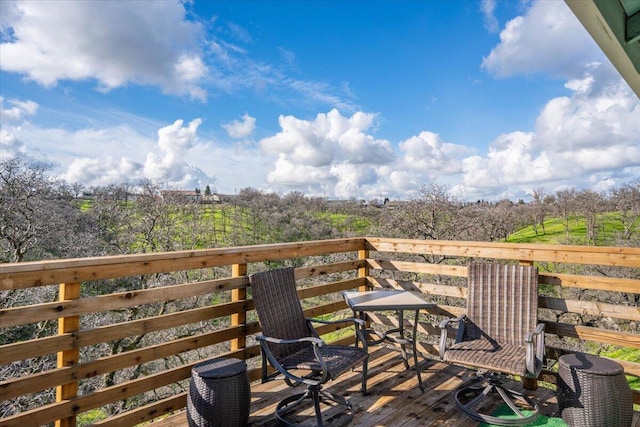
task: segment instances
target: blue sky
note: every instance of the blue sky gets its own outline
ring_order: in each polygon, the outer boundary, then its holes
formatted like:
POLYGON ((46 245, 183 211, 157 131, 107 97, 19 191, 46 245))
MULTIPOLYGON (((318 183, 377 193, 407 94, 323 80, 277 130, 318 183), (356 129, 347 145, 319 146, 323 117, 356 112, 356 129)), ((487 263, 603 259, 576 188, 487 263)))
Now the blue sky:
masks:
POLYGON ((606 191, 640 177, 640 102, 561 0, 527 1, 460 0, 408 1, 60 1, 0 1, 0 157, 48 161, 57 177, 89 187, 150 179, 170 188, 189 189, 209 185, 213 191, 230 194, 247 187, 284 194, 293 191, 332 198, 411 198, 421 186, 432 183, 445 186, 460 200, 526 199, 537 188, 550 192, 570 187, 606 191))

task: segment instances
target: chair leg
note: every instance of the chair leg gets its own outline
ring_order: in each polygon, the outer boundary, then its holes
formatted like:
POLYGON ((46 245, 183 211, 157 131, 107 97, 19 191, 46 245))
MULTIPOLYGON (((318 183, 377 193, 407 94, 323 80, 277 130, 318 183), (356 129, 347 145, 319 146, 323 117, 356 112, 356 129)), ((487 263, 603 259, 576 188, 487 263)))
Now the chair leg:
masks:
POLYGON ((482 384, 469 386, 461 389, 456 393, 455 398, 456 404, 465 414, 474 419, 489 424, 504 426, 519 426, 529 424, 535 421, 539 414, 539 406, 529 398, 521 393, 508 389, 503 386, 502 381, 495 376, 489 378, 483 378, 486 380, 482 384), (502 399, 508 406, 516 417, 512 419, 506 419, 480 413, 473 409, 486 396, 494 392, 499 394, 502 399), (531 414, 524 414, 516 404, 516 400, 525 403, 531 408, 531 414))
POLYGON ((362 379, 361 392, 364 395, 368 394, 367 393, 367 388, 368 368, 368 362, 366 359, 363 363, 362 379))
POLYGON ((317 427, 340 427, 348 425, 353 420, 353 405, 344 397, 322 390, 322 385, 316 386, 308 386, 306 392, 293 395, 279 402, 276 408, 275 415, 278 422, 282 425, 294 427, 301 425, 289 420, 284 416, 304 403, 307 399, 311 401, 314 409, 317 427), (327 405, 340 405, 348 414, 345 416, 337 417, 328 424, 326 424, 322 414, 320 403, 327 405))

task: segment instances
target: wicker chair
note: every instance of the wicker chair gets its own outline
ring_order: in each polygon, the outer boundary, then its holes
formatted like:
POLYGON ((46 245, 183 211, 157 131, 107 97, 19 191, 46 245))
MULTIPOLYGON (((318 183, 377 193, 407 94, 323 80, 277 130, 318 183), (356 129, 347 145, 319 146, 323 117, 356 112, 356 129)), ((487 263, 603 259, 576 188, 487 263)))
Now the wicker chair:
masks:
POLYGON ((544 357, 544 324, 537 324, 538 294, 538 272, 536 267, 487 263, 471 263, 468 268, 467 312, 456 319, 445 320, 441 324, 440 356, 445 361, 478 369, 483 383, 464 387, 456 393, 456 403, 461 410, 476 420, 498 425, 524 425, 532 422, 538 417, 538 406, 525 395, 503 387, 502 381, 504 374, 536 379, 542 368, 544 357), (516 416, 507 420, 479 413, 475 409, 485 395, 497 391, 516 416), (458 322, 458 331, 454 344, 447 348, 447 329, 454 322, 458 322), (531 409, 530 415, 522 412, 515 402, 527 404, 531 409))
POLYGON ((279 422, 291 426, 298 425, 286 419, 285 415, 309 400, 313 403, 317 426, 323 426, 324 422, 320 404, 339 405, 342 409, 340 417, 336 417, 339 425, 349 423, 353 416, 353 406, 346 398, 324 391, 323 384, 362 363, 362 378, 361 391, 366 394, 367 367, 368 355, 366 341, 361 333, 362 321, 358 319, 343 319, 338 322, 353 321, 357 338, 363 346, 326 345, 319 337, 311 322, 326 323, 339 323, 315 319, 305 318, 296 290, 294 269, 289 267, 253 274, 250 278, 252 296, 263 334, 257 337, 260 343, 262 352, 262 382, 282 375, 289 386, 305 384, 307 388, 305 392, 291 396, 278 403, 275 414, 279 422), (276 370, 270 377, 267 371, 267 360, 276 370))

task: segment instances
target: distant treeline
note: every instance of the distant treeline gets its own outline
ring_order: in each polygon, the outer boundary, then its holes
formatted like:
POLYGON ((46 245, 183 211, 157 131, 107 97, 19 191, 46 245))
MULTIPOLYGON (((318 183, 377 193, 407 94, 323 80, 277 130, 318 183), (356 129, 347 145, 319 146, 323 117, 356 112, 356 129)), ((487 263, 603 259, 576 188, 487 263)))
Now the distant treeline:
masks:
POLYGON ((232 196, 216 197, 208 191, 206 195, 211 203, 203 204, 199 191, 166 191, 160 184, 147 181, 135 187, 125 184, 92 188, 90 200, 80 196, 88 190, 81 186, 51 179, 46 166, 12 159, 0 162, 0 262, 17 262, 31 260, 192 249, 322 239, 363 235, 387 237, 450 240, 503 241, 520 230, 527 229, 535 238, 547 235, 548 222, 553 219, 555 243, 638 246, 640 239, 640 179, 603 194, 587 190, 564 190, 551 194, 540 188, 533 192, 532 201, 464 202, 455 199, 445 187, 434 184, 424 185, 414 199, 402 202, 349 200, 332 202, 324 198, 309 197, 297 192, 281 195, 245 188, 232 196))

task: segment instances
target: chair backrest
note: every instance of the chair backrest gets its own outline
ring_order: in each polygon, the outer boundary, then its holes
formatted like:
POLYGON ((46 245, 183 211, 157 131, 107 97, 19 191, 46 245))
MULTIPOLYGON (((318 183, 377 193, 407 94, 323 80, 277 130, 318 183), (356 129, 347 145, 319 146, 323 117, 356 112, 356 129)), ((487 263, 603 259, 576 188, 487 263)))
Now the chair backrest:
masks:
MULTIPOLYGON (((297 293, 294 272, 294 268, 288 267, 253 274, 250 278, 251 291, 255 309, 258 315, 263 335, 274 338, 285 339, 294 339, 313 336, 304 315, 297 293)), ((275 357, 292 353, 310 343, 294 344, 277 344, 269 343, 270 348, 275 357)))
POLYGON ((468 285, 467 316, 475 326, 470 328, 467 339, 478 339, 481 335, 499 343, 515 345, 524 345, 523 341, 527 333, 535 329, 538 319, 537 315, 538 305, 538 267, 529 266, 474 262, 468 266, 468 285))

